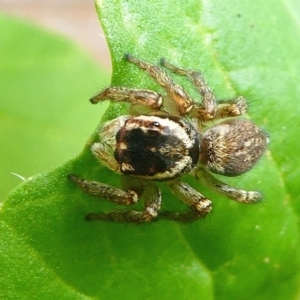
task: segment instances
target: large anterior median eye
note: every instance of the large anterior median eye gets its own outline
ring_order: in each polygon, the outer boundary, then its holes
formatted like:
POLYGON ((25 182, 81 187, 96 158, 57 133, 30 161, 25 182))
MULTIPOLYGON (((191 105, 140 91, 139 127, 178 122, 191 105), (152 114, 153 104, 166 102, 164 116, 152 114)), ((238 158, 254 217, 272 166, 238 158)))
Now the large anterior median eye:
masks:
POLYGON ((160 123, 156 121, 155 121, 151 123, 150 126, 151 127, 160 127, 160 123))

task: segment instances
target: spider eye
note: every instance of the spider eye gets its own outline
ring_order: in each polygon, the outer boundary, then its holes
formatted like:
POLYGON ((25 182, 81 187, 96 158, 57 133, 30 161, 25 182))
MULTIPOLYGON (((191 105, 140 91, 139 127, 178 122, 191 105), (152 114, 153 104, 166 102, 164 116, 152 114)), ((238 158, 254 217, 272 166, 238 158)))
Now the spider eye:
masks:
POLYGON ((156 121, 153 122, 149 125, 152 127, 160 127, 160 123, 156 121))

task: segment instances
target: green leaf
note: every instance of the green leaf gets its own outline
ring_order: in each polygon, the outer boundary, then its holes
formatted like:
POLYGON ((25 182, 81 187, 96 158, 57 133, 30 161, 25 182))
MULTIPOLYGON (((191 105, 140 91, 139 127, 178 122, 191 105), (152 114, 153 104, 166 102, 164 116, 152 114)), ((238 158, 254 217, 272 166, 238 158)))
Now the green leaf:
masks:
MULTIPOLYGON (((214 210, 210 216, 201 221, 186 225, 163 221, 140 226, 84 221, 85 213, 114 209, 113 205, 88 196, 67 180, 67 174, 72 172, 87 178, 103 181, 119 187, 119 177, 99 165, 90 153, 89 146, 97 137, 94 133, 79 157, 52 171, 38 175, 26 181, 9 195, 2 209, 1 252, 5 254, 1 258, 1 281, 7 285, 0 298, 15 298, 22 293, 23 298, 30 298, 38 293, 39 298, 54 298, 137 299, 296 299, 299 294, 299 233, 298 220, 300 211, 298 185, 300 159, 297 149, 296 131, 299 125, 297 98, 300 66, 298 36, 300 15, 295 2, 270 0, 266 3, 243 1, 150 1, 142 3, 135 1, 99 1, 97 8, 111 51, 114 69, 112 83, 118 85, 159 90, 156 84, 139 70, 122 59, 124 53, 130 53, 149 62, 157 63, 160 57, 165 57, 173 63, 186 68, 200 69, 219 98, 244 95, 250 103, 249 117, 270 133, 271 143, 267 154, 252 171, 238 178, 222 178, 227 182, 243 188, 262 190, 265 196, 263 205, 242 205, 226 199, 188 178, 190 182, 213 200, 214 210), (39 290, 29 291, 27 286, 40 286, 39 290)), ((163 188, 163 204, 165 208, 180 209, 180 204, 163 188)), ((127 106, 111 105, 105 115, 106 120, 126 112, 127 106)), ((194 95, 190 85, 182 78, 175 78, 194 95)))

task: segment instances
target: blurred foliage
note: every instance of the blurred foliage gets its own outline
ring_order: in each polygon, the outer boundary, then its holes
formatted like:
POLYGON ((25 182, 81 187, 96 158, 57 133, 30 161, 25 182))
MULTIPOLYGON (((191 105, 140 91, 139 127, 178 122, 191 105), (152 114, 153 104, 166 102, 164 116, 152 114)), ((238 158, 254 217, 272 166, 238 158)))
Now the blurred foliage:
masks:
POLYGON ((88 99, 100 89, 109 84, 109 77, 90 56, 75 44, 56 34, 49 33, 27 22, 0 14, 1 37, 0 42, 0 89, 1 93, 0 108, 0 136, 1 140, 0 155, 1 160, 0 179, 0 202, 4 200, 11 189, 21 182, 14 173, 26 178, 42 171, 55 167, 80 152, 85 141, 95 127, 102 114, 103 108, 90 105, 88 99))
MULTIPOLYGON (((261 189, 266 198, 262 205, 247 206, 227 200, 190 178, 186 179, 213 200, 214 210, 210 216, 201 221, 186 225, 163 221, 139 226, 98 222, 84 222, 86 212, 114 209, 113 205, 87 195, 67 180, 67 174, 73 172, 87 178, 103 181, 118 186, 120 178, 96 162, 88 147, 98 137, 93 134, 80 155, 57 169, 36 176, 25 182, 12 192, 3 205, 1 217, 1 282, 5 289, 0 290, 0 298, 18 298, 21 294, 24 299, 54 299, 285 299, 299 299, 299 198, 298 187, 299 169, 298 142, 295 138, 299 125, 297 98, 299 94, 300 65, 298 35, 299 14, 293 1, 283 2, 272 0, 265 3, 244 1, 177 1, 157 0, 145 2, 113 0, 109 1, 98 0, 97 8, 111 51, 114 71, 112 81, 114 85, 159 89, 155 83, 139 70, 121 59, 126 51, 155 64, 161 56, 178 65, 202 70, 209 84, 220 98, 243 94, 250 102, 249 117, 270 133, 271 143, 267 154, 252 171, 238 178, 222 178, 227 182, 248 189, 261 189)), ((181 210, 181 205, 163 187, 163 208, 181 210)), ((106 120, 127 111, 127 105, 111 105, 105 115, 106 120)), ((175 78, 180 84, 184 84, 191 93, 195 95, 184 78, 175 78)))

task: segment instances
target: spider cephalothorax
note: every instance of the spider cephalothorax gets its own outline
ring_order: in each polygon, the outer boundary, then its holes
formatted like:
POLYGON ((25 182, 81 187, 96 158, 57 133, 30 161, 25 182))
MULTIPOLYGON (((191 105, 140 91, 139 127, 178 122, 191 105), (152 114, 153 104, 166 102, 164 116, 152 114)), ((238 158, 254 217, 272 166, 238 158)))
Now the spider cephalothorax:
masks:
POLYGON ((123 116, 118 118, 106 124, 100 131, 100 142, 96 143, 92 146, 92 150, 96 155, 102 161, 113 152, 114 160, 111 161, 112 165, 107 164, 108 167, 125 175, 133 175, 148 179, 159 180, 168 180, 191 171, 198 162, 199 158, 199 140, 197 132, 190 123, 183 119, 177 117, 157 116, 153 115, 149 116, 142 115, 137 117, 123 116), (109 151, 103 147, 107 139, 113 142, 109 151), (112 136, 108 136, 107 130, 109 126, 112 136))
POLYGON ((207 86, 201 74, 196 71, 180 69, 161 59, 162 65, 176 74, 186 76, 192 81, 202 97, 202 102, 195 102, 182 87, 174 83, 167 73, 157 66, 149 64, 126 54, 126 59, 145 71, 166 90, 168 98, 172 100, 177 112, 168 113, 164 105, 164 97, 155 91, 120 87, 110 87, 101 92, 91 99, 92 104, 104 100, 123 101, 148 107, 152 112, 148 114, 121 116, 106 123, 99 129, 99 141, 92 145, 91 150, 98 160, 112 170, 123 175, 130 187, 130 180, 134 178, 139 181, 140 188, 132 188, 126 191, 98 182, 84 180, 73 173, 69 176, 80 188, 93 195, 99 196, 119 204, 134 204, 142 196, 146 195, 144 211, 124 210, 87 214, 87 220, 104 220, 139 223, 153 220, 158 217, 187 222, 193 221, 204 216, 211 211, 212 203, 197 191, 181 180, 181 175, 189 173, 199 180, 205 182, 218 191, 239 202, 246 203, 254 203, 260 201, 262 197, 258 191, 247 191, 232 187, 216 179, 210 172, 230 176, 236 176, 247 172, 257 161, 265 151, 268 140, 268 136, 264 131, 247 119, 234 118, 245 113, 247 109, 247 103, 243 97, 217 102, 214 95, 207 86), (174 195, 181 199, 190 209, 184 212, 171 213, 166 211, 159 213, 161 202, 161 194, 154 181, 166 181, 174 195), (214 124, 210 127, 203 126, 213 120, 214 124))

